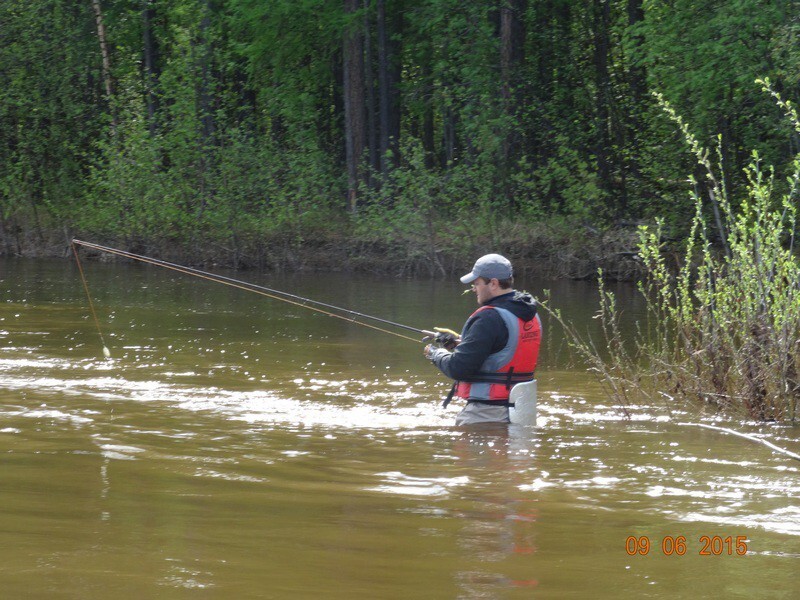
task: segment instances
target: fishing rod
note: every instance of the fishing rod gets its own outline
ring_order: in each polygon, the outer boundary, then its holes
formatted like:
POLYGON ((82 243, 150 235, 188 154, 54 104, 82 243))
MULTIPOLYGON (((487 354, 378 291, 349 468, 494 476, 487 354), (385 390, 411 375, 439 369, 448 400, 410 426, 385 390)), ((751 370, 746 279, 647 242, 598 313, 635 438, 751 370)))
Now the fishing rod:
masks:
MULTIPOLYGON (((86 241, 72 239, 72 246, 87 295, 89 291, 75 246, 79 245, 84 247, 165 268, 248 291, 305 308, 408 340, 418 342, 422 340, 408 336, 357 320, 361 318, 421 334, 429 338, 435 338, 438 332, 420 329, 371 315, 282 291, 185 266, 86 241), (338 311, 346 314, 338 314, 330 311, 338 311)), ((104 343, 104 354, 108 354, 104 343)), ((89 295, 90 306, 94 309, 89 295)))

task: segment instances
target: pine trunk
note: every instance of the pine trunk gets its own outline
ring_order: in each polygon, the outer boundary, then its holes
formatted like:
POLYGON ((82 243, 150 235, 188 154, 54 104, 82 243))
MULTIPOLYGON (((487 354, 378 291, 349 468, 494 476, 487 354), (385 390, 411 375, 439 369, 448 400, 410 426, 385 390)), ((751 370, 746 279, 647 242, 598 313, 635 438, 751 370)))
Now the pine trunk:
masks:
MULTIPOLYGON (((360 164, 365 145, 365 103, 364 67, 363 48, 363 36, 356 24, 352 24, 344 33, 343 49, 345 134, 346 157, 348 180, 348 203, 350 211, 355 213, 357 209, 358 188, 362 178, 360 164)), ((345 0, 345 12, 351 15, 359 9, 359 0, 345 0)))
MULTIPOLYGON (((113 97, 113 84, 111 70, 111 61, 102 9, 99 0, 92 0, 92 5, 95 16, 98 40, 100 45, 102 60, 102 73, 107 101, 111 104, 113 97)), ((116 130, 117 119, 114 111, 112 107, 112 126, 116 130)))
POLYGON ((159 101, 158 88, 160 76, 159 48, 153 29, 156 18, 156 9, 152 0, 142 0, 143 53, 143 65, 149 132, 153 136, 158 132, 157 115, 159 109, 159 101))

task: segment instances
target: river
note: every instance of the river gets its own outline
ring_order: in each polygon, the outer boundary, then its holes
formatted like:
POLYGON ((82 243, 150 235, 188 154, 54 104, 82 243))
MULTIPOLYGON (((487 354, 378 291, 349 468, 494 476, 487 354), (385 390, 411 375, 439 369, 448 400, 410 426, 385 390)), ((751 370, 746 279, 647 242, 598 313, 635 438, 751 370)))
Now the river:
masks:
MULTIPOLYGON (((800 449, 800 430, 702 418, 689 411, 672 420, 660 408, 636 407, 628 421, 612 406, 593 377, 568 359, 565 341, 547 318, 539 370, 539 418, 536 430, 513 426, 466 432, 451 425, 459 406, 439 407, 450 385, 421 355, 421 345, 281 302, 150 266, 83 261, 87 279, 111 358, 106 360, 76 267, 66 260, 0 260, 0 508, 0 588, 3 598, 83 599, 412 598, 797 598, 800 561, 800 463, 760 445, 724 433, 680 425, 676 421, 713 423, 757 435, 796 452, 800 449)), ((447 326, 458 329, 475 301, 457 281, 399 280, 342 274, 276 276, 245 273, 236 277, 421 328, 447 326)), ((537 295, 550 288, 556 305, 581 329, 592 325, 597 296, 593 283, 521 280, 517 284, 537 295)), ((643 310, 631 288, 619 286, 620 298, 632 320, 643 310)))

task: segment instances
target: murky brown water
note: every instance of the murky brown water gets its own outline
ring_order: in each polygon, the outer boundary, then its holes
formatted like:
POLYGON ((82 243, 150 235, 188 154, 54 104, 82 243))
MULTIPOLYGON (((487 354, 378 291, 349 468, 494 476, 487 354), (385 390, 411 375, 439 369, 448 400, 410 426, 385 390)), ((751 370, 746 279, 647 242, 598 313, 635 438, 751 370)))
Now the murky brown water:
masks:
MULTIPOLYGON (((2 598, 712 598, 797 598, 800 556, 800 464, 742 439, 669 421, 660 410, 638 410, 632 422, 623 420, 587 374, 568 366, 558 334, 545 323, 547 340, 539 370, 540 428, 464 432, 450 426, 458 406, 438 407, 449 384, 420 356, 421 346, 281 303, 153 268, 84 263, 113 359, 105 360, 74 265, 57 261, 1 261, 0 300, 0 592, 2 598), (648 538, 649 554, 629 556, 625 545, 648 538)), ((338 275, 271 278, 245 274, 250 280, 423 328, 439 325, 459 328, 475 301, 458 284, 376 279, 338 275)), ((591 284, 548 284, 568 317, 588 324, 595 309, 591 284)), ((722 422, 799 451, 800 431, 722 422)), ((540 293, 543 282, 523 281, 520 286, 540 293)), ((641 309, 628 293, 630 315, 641 309)))

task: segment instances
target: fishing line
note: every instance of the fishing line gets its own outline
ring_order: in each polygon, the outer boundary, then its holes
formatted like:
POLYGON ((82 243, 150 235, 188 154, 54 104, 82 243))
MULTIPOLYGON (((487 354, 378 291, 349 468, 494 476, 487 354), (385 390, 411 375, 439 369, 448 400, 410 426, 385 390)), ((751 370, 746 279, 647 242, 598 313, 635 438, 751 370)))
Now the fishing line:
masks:
POLYGON ((110 352, 105 342, 104 338, 89 290, 87 281, 77 251, 74 241, 71 245, 76 261, 81 278, 87 297, 90 309, 101 340, 103 354, 106 358, 110 358, 111 356, 110 352))
POLYGON ((800 455, 778 446, 770 442, 757 437, 730 429, 706 424, 681 422, 677 424, 683 426, 692 426, 699 427, 732 435, 740 437, 756 443, 761 444, 780 454, 782 454, 794 459, 800 461, 800 455))
POLYGON ((281 301, 366 327, 371 329, 418 343, 419 339, 415 338, 361 321, 355 319, 360 318, 365 318, 426 335, 435 335, 435 333, 343 308, 273 289, 223 276, 133 253, 84 241, 73 239, 72 244, 75 251, 75 244, 138 261, 219 283, 281 301), (325 309, 337 310, 346 313, 350 316, 335 313, 325 309))

